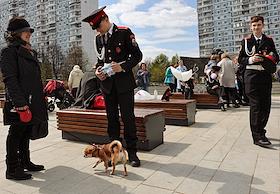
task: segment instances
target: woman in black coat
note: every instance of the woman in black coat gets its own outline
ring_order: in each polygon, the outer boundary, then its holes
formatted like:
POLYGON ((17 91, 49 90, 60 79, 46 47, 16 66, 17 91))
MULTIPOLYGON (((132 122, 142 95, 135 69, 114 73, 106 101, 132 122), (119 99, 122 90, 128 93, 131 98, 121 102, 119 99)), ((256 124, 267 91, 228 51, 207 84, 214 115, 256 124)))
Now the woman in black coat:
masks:
POLYGON ((4 120, 4 125, 10 125, 6 143, 6 149, 7 153, 6 158, 7 169, 6 174, 6 179, 22 180, 31 179, 31 174, 24 172, 24 168, 30 171, 40 171, 44 169, 44 165, 36 165, 30 161, 30 157, 29 144, 33 127, 38 124, 48 120, 46 104, 43 92, 43 88, 41 78, 41 74, 36 52, 31 48, 30 41, 31 35, 34 31, 26 20, 21 17, 15 17, 10 20, 8 26, 5 36, 8 46, 1 51, 0 65, 3 76, 5 85, 6 95, 6 102, 3 110, 4 120), (20 119, 18 112, 28 113, 29 109, 32 114, 32 119, 28 122, 20 119))

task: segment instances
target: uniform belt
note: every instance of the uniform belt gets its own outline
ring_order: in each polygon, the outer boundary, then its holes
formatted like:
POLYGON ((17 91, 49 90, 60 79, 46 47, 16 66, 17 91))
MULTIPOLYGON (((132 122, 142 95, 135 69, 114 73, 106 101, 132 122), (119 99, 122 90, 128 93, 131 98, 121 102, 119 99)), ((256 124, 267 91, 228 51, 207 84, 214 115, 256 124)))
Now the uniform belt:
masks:
POLYGON ((263 71, 265 69, 261 66, 263 65, 248 65, 247 64, 246 69, 253 70, 263 71))

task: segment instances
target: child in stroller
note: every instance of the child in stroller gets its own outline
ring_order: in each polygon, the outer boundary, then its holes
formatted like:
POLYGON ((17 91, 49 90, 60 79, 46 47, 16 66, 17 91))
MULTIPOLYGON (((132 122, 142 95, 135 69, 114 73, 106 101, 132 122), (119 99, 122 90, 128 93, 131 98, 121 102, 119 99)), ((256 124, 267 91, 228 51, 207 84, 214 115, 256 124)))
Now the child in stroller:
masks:
POLYGON ((67 92, 62 81, 56 80, 50 80, 47 84, 44 89, 45 96, 48 97, 52 97, 53 99, 49 101, 47 99, 47 107, 50 112, 52 112, 55 108, 55 103, 59 109, 64 109, 69 107, 75 102, 74 99, 69 92, 67 92), (60 101, 57 101, 58 100, 60 101))

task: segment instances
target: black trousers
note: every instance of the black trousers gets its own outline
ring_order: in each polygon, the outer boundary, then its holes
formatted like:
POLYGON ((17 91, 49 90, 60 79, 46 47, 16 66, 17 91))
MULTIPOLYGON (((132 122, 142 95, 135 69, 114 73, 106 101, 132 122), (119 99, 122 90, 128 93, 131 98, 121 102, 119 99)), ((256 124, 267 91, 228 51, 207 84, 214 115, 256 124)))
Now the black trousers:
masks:
POLYGON ((265 71, 250 70, 246 70, 245 73, 245 91, 247 96, 249 100, 250 108, 250 126, 253 138, 256 140, 264 136, 266 131, 264 129, 268 121, 271 107, 271 98, 272 82, 272 78, 270 74, 265 71))
POLYGON ((223 99, 226 100, 228 105, 229 105, 231 100, 232 104, 237 104, 238 97, 237 96, 237 92, 236 88, 224 87, 224 90, 223 99))
POLYGON ((6 142, 6 151, 7 155, 6 156, 6 160, 8 167, 15 168, 18 166, 22 155, 26 155, 29 150, 30 136, 31 126, 23 125, 19 124, 15 124, 10 126, 6 142))
POLYGON ((122 121, 124 125, 124 136, 126 143, 128 152, 135 152, 137 151, 136 146, 137 143, 136 128, 134 110, 134 90, 123 93, 118 93, 114 87, 113 88, 110 94, 106 94, 104 95, 106 106, 106 110, 108 122, 108 133, 110 140, 121 140, 120 137, 120 128, 119 111, 120 109, 121 117, 122 121))
POLYGON ((71 93, 74 99, 76 99, 77 89, 79 88, 72 88, 71 93))
POLYGON ((176 91, 176 84, 172 83, 168 83, 169 88, 170 86, 171 93, 175 93, 176 91))
POLYGON ((244 76, 242 78, 237 76, 237 82, 239 90, 238 91, 240 103, 242 99, 245 103, 247 103, 249 102, 249 100, 245 93, 245 89, 244 76))

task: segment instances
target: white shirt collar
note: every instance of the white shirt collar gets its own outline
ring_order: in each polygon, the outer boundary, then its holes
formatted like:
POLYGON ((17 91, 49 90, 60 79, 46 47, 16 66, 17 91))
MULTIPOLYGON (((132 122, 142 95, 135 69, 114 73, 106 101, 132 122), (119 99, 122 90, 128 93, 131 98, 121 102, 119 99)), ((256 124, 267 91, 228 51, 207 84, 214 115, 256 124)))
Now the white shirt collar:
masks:
POLYGON ((261 40, 262 40, 263 35, 262 34, 259 38, 254 35, 255 40, 257 41, 258 39, 261 40))
POLYGON ((113 29, 114 25, 112 23, 111 26, 107 33, 108 34, 112 35, 113 31, 113 29))

